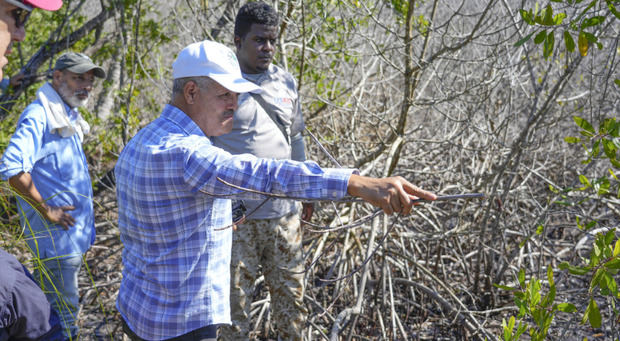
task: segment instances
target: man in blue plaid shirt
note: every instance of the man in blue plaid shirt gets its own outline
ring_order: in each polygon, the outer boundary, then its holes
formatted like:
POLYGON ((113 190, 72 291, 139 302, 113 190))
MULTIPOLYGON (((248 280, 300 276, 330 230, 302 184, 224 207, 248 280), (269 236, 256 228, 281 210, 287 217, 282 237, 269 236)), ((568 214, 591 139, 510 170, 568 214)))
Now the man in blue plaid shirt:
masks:
POLYGON ((420 189, 400 177, 378 179, 360 176, 357 171, 349 169, 322 169, 316 163, 285 160, 258 159, 248 154, 232 155, 212 145, 210 137, 223 135, 231 130, 238 97, 261 91, 259 87, 243 78, 235 54, 225 46, 209 40, 189 45, 181 51, 173 65, 173 97, 159 117, 137 133, 122 151, 115 169, 121 239, 124 244, 123 259, 123 277, 117 301, 117 307, 123 319, 124 332, 133 340, 215 340, 218 324, 230 324, 229 291, 229 272, 232 235, 231 198, 260 199, 258 192, 267 192, 308 199, 338 199, 348 195, 359 197, 389 213, 409 214, 412 206, 411 201, 417 197, 432 200, 436 198, 434 194, 420 189), (242 191, 226 183, 250 189, 255 192, 242 191))

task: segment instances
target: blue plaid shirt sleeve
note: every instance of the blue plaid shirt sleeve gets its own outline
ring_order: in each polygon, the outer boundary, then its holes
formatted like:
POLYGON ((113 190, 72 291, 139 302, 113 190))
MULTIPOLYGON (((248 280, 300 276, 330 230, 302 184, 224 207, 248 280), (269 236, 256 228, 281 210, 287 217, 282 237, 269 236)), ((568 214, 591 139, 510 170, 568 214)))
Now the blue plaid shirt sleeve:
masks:
POLYGON ((235 185, 265 192, 281 193, 291 196, 321 199, 340 198, 347 194, 348 179, 354 170, 320 168, 316 163, 258 159, 250 155, 232 155, 214 146, 190 118, 173 106, 167 105, 160 117, 143 129, 130 141, 121 154, 115 168, 119 214, 119 227, 124 245, 123 256, 123 277, 117 301, 118 310, 134 333, 145 339, 159 340, 175 337, 208 325, 230 323, 229 292, 229 272, 232 229, 219 229, 231 224, 231 204, 229 199, 221 196, 233 196, 239 198, 257 198, 257 194, 241 191, 222 183, 218 178, 235 185))

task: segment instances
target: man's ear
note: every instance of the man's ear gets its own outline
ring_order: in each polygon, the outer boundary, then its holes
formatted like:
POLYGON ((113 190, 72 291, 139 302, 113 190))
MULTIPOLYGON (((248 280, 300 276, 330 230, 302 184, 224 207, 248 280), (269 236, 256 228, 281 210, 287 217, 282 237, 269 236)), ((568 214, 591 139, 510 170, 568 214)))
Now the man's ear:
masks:
POLYGON ((189 104, 194 104, 199 90, 198 85, 193 81, 189 81, 184 85, 183 92, 184 98, 186 103, 189 104))
POLYGON ((240 37, 236 35, 235 34, 233 41, 234 39, 234 44, 237 50, 239 50, 241 47, 241 37, 240 37))
POLYGON ((63 72, 59 70, 54 70, 52 74, 52 83, 56 85, 60 85, 61 81, 62 83, 63 72))

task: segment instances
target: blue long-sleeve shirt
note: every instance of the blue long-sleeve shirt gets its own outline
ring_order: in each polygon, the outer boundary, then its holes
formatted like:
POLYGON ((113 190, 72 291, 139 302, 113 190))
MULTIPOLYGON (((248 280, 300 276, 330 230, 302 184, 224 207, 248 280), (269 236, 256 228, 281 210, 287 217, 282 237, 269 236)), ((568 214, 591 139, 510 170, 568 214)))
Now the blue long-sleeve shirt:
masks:
POLYGON ((159 118, 147 125, 129 142, 120 155, 115 169, 121 238, 124 244, 123 257, 123 276, 117 301, 117 308, 133 332, 145 339, 158 340, 175 337, 209 325, 230 323, 229 292, 229 271, 232 235, 232 228, 221 229, 232 224, 230 199, 218 197, 224 195, 257 199, 257 195, 235 189, 221 182, 217 178, 236 185, 265 192, 284 193, 293 196, 312 198, 339 198, 346 195, 348 180, 353 170, 322 169, 314 162, 279 161, 256 158, 248 154, 234 156, 214 146, 195 123, 182 111, 171 105, 167 105, 159 118))
MULTIPOLYGON (((95 240, 94 215, 92 200, 92 187, 86 159, 82 147, 82 142, 77 134, 67 137, 51 132, 44 107, 39 100, 35 100, 24 110, 19 119, 16 130, 7 147, 0 163, 0 175, 4 181, 21 172, 30 173, 34 184, 49 206, 74 206, 75 210, 67 212, 75 218, 75 225, 66 230, 62 226, 53 224, 43 218, 37 210, 18 195, 18 208, 27 243, 35 255, 42 259, 80 254, 85 252, 95 240)), ((65 104, 67 113, 73 112, 65 104)))

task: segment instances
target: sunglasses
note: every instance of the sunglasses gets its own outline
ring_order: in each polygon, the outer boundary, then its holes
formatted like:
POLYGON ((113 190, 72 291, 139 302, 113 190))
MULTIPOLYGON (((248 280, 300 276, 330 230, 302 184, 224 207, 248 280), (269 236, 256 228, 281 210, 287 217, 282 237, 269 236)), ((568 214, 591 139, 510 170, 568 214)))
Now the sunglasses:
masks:
POLYGON ((4 0, 4 1, 17 7, 10 12, 14 20, 16 28, 20 28, 23 27, 31 14, 32 8, 18 0, 4 0))

